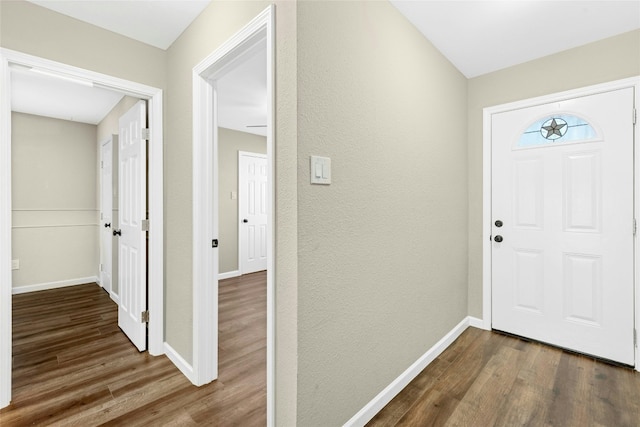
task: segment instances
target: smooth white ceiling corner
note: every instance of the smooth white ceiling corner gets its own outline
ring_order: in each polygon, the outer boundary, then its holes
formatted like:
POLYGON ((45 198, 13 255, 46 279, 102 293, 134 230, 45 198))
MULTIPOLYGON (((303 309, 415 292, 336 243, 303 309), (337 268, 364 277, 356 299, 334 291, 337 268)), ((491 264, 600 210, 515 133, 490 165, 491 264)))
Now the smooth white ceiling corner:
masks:
POLYGON ((539 1, 517 0, 489 1, 421 1, 391 0, 392 4, 459 70, 468 78, 474 77, 569 49, 640 28, 640 0, 614 1, 539 1))
POLYGON ((57 12, 165 50, 170 46, 205 8, 209 5, 211 0, 141 0, 130 1, 109 0, 27 0, 32 3, 57 12))

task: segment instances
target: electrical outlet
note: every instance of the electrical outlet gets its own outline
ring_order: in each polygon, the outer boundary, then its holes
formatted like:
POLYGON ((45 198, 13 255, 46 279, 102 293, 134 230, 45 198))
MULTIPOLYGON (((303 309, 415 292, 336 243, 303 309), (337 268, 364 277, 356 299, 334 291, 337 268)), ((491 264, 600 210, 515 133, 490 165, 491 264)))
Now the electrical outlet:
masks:
POLYGON ((12 262, 12 270, 18 270, 20 268, 20 264, 19 259, 13 259, 12 262))

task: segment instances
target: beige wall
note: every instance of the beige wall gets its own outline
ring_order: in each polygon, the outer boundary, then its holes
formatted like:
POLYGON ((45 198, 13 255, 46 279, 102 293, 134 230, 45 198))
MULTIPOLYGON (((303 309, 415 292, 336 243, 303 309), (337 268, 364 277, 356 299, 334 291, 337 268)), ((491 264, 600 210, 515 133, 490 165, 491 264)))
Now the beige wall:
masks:
POLYGON ((20 269, 13 271, 13 288, 32 285, 94 277, 98 275, 98 216, 96 192, 96 126, 20 113, 12 113, 12 258, 20 260, 20 269))
POLYGON ((341 426, 467 315, 467 264, 466 79, 388 2, 298 2, 298 225, 299 229, 298 350, 298 426, 341 426), (309 155, 329 156, 332 160, 332 185, 326 186, 309 185, 309 155))
POLYGON ((232 199, 231 192, 238 194, 238 152, 241 151, 266 154, 266 137, 224 128, 219 128, 219 194, 220 198, 219 205, 220 210, 219 227, 220 246, 219 251, 219 269, 220 273, 237 271, 239 267, 238 262, 238 198, 232 199))
MULTIPOLYGON (((124 96, 116 105, 102 120, 97 126, 97 141, 100 145, 105 142, 114 135, 119 135, 119 118, 137 103, 139 99, 128 96, 124 96)), ((117 144, 112 144, 112 173, 113 181, 111 230, 118 229, 119 219, 118 175, 118 148, 117 144)), ((118 238, 112 235, 112 262, 111 291, 119 296, 118 267, 119 269, 118 246, 118 238)), ((98 193, 100 196, 100 168, 98 168, 98 193)), ((100 206, 100 200, 98 200, 98 206, 100 206)), ((99 145, 98 150, 102 149, 99 145)), ((100 152, 97 156, 100 157, 100 152)))
POLYGON ((640 75, 640 29, 516 66, 469 80, 468 99, 468 130, 469 202, 469 306, 468 311, 471 316, 482 317, 482 122, 483 108, 529 98, 640 75))
POLYGON ((0 5, 2 12, 0 16, 0 45, 6 48, 122 78, 160 88, 164 88, 165 78, 165 52, 159 49, 41 7, 23 0, 1 0, 0 5))

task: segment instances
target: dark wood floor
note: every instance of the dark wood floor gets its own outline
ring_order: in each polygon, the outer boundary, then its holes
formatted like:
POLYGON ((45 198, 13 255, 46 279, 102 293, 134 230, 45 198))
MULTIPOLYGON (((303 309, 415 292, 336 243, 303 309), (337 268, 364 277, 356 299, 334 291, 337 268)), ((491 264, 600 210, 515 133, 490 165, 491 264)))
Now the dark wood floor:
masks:
POLYGON ((199 388, 192 385, 165 356, 153 357, 137 351, 117 326, 117 307, 99 286, 92 284, 13 296, 13 396, 11 405, 0 411, 0 426, 55 425, 93 426, 98 425, 176 425, 262 426, 266 424, 266 273, 262 272, 221 281, 219 296, 219 380, 199 388))
POLYGON ((613 366, 588 357, 565 352, 559 349, 492 332, 469 328, 375 417, 367 426, 541 426, 584 427, 589 426, 640 427, 640 373, 627 368, 613 366))

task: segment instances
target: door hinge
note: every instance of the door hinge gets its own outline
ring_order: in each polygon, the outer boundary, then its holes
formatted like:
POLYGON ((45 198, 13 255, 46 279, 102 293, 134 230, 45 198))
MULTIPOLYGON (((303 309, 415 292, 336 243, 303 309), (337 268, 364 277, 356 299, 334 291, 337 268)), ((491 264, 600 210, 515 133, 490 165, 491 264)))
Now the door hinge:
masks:
POLYGON ((146 310, 141 313, 141 323, 148 323, 149 321, 149 312, 150 311, 146 310))
POLYGON ((103 220, 104 219, 103 215, 105 214, 101 213, 100 214, 100 220, 103 220))
POLYGON ((633 124, 635 125, 637 121, 637 110, 635 107, 633 110, 633 124))
POLYGON ((141 138, 145 140, 149 140, 150 138, 150 130, 147 128, 142 128, 141 131, 141 138))
POLYGON ((141 231, 149 231, 149 220, 147 219, 141 221, 141 231))
POLYGON ((636 236, 637 232, 637 221, 634 217, 633 222, 633 236, 636 236))
POLYGON ((100 161, 100 167, 103 168, 104 168, 104 161, 100 161))
POLYGON ((637 347, 637 331, 638 330, 634 329, 634 347, 637 347))
POLYGON ((101 262, 99 265, 99 271, 102 271, 100 272, 104 271, 103 269, 103 265, 101 262))

